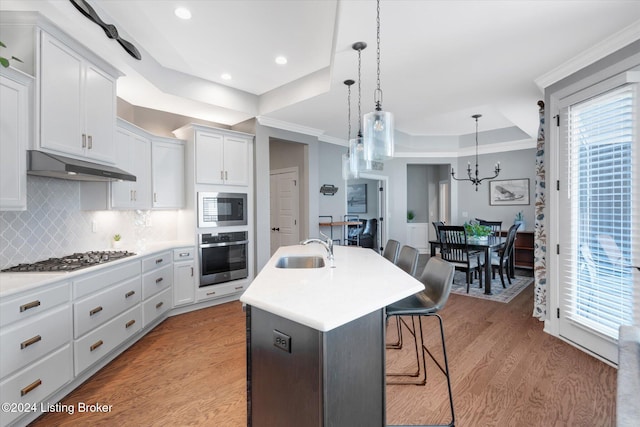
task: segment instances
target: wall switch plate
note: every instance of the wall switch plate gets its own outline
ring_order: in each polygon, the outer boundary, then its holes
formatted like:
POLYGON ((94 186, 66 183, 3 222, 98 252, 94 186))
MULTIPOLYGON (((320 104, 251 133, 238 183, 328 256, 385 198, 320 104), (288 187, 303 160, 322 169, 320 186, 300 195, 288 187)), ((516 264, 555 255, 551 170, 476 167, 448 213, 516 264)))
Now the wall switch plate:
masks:
POLYGON ((279 348, 284 351, 291 353, 291 337, 276 330, 273 330, 273 343, 275 347, 279 348))

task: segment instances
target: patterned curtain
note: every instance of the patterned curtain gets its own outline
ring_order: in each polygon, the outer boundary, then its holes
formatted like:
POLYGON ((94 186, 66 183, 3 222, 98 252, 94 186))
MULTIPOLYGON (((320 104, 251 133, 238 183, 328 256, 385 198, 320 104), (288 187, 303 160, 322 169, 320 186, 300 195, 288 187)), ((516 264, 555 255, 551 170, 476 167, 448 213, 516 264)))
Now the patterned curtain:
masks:
POLYGON ((534 277, 535 283, 533 316, 541 320, 545 320, 547 315, 546 257, 547 234, 545 226, 545 214, 544 212, 546 203, 545 186, 545 175, 544 156, 545 148, 544 125, 544 101, 538 101, 539 111, 539 127, 537 139, 536 166, 535 197, 535 226, 534 271, 534 277))

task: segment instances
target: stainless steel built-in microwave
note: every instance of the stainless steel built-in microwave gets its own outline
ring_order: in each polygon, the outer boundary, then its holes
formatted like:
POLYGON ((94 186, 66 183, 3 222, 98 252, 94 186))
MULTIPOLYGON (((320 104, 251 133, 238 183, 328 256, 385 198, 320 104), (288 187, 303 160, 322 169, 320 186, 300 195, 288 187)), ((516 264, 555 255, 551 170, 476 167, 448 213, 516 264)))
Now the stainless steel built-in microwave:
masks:
POLYGON ((247 225, 247 193, 201 192, 198 192, 198 227, 202 228, 238 225, 247 225))

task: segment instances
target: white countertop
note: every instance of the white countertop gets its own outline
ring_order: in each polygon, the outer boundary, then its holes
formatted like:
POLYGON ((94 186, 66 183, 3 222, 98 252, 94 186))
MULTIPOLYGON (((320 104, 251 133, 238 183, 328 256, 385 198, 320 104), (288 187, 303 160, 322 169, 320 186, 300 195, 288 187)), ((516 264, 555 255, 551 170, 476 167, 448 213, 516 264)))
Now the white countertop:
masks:
POLYGON ((358 247, 334 246, 335 268, 331 268, 326 258, 327 253, 324 247, 318 244, 287 246, 279 248, 241 297, 242 302, 323 332, 331 330, 424 289, 423 284, 372 250, 358 247), (319 255, 325 259, 325 267, 319 268, 286 269, 274 267, 281 256, 319 255))
MULTIPOLYGON (((119 264, 138 259, 160 252, 176 248, 196 246, 193 242, 162 242, 149 245, 144 252, 136 252, 136 255, 101 264, 69 272, 34 272, 0 273, 0 297, 6 297, 16 293, 58 282, 66 280, 73 280, 78 276, 84 274, 98 271, 103 268, 113 267, 119 264)), ((131 250, 125 247, 117 250, 131 250)))

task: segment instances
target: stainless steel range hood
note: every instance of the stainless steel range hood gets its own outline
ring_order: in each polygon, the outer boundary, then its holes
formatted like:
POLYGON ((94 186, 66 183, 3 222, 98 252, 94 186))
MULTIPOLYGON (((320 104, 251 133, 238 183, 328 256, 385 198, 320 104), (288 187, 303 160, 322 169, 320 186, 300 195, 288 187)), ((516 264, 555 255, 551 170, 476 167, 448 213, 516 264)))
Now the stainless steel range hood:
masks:
POLYGON ((56 155, 35 150, 28 150, 28 174, 33 175, 72 180, 83 181, 137 181, 135 176, 117 168, 75 159, 59 155, 56 155))

